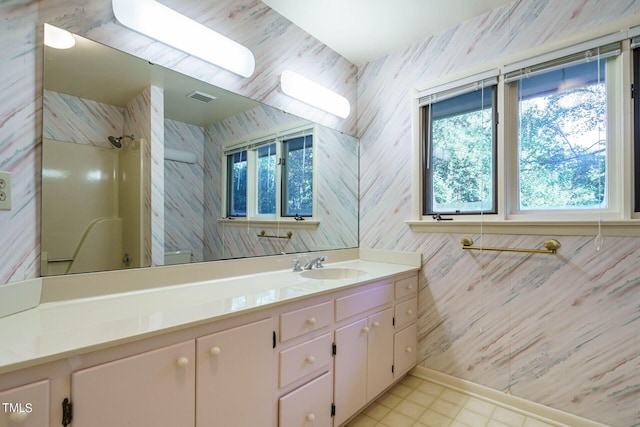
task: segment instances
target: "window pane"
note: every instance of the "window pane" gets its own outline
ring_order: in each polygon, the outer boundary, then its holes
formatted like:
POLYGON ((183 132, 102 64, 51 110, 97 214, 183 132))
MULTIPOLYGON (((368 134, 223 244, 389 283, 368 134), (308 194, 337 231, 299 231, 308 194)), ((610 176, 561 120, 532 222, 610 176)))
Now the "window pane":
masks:
POLYGON ((276 211, 276 143, 257 148, 257 214, 268 214, 275 215, 276 211))
POLYGON ((543 73, 519 81, 519 204, 520 210, 593 208, 606 207, 606 158, 607 154, 606 127, 606 89, 604 71, 604 60, 588 62, 543 73))
POLYGON ((285 165, 283 177, 283 216, 292 216, 296 215, 307 216, 312 216, 313 212, 312 202, 313 196, 313 172, 312 168, 313 152, 312 135, 300 137, 285 141, 285 165))
POLYGON ((228 193, 227 191, 228 201, 227 212, 228 216, 246 216, 246 194, 247 172, 247 152, 243 151, 237 153, 231 154, 227 156, 227 173, 228 193))
POLYGON ((424 210, 426 214, 449 213, 495 212, 494 187, 495 174, 494 157, 495 148, 494 139, 493 100, 493 87, 488 87, 428 105, 425 110, 427 125, 431 131, 430 147, 425 148, 429 160, 425 176, 427 181, 425 185, 425 205, 424 210))
POLYGON ((634 188, 635 212, 640 212, 640 96, 639 92, 640 84, 640 47, 633 50, 633 82, 634 92, 633 96, 634 116, 634 179, 634 188))

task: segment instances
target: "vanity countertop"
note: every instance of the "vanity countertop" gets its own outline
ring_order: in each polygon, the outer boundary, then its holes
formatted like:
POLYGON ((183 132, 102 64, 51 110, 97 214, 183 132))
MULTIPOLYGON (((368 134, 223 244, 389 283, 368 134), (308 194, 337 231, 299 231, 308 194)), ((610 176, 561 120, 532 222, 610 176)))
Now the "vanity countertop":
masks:
POLYGON ((254 274, 97 296, 42 303, 35 307, 0 319, 0 374, 116 345, 178 329, 185 328, 262 308, 383 279, 395 275, 418 270, 420 265, 399 264, 357 259, 326 264, 325 271, 331 268, 351 269, 352 277, 333 279, 305 278, 303 272, 294 272, 290 269, 254 274))

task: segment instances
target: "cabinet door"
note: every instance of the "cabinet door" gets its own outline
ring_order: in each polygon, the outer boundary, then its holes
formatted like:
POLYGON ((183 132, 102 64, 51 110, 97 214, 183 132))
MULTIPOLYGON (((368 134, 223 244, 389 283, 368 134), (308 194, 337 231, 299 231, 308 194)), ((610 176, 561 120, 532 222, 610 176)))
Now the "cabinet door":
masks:
POLYGON ((25 427, 37 427, 49 425, 49 381, 46 380, 0 392, 0 401, 3 405, 0 409, 0 427, 20 426, 25 427))
POLYGON ((274 377, 273 322, 271 318, 235 328, 197 339, 197 357, 196 426, 267 426, 272 425, 274 418, 273 412, 275 403, 273 393, 275 388, 274 377))
POLYGON ((339 329, 335 331, 336 352, 334 370, 334 394, 336 409, 334 424, 340 425, 364 406, 366 402, 367 350, 367 319, 362 319, 339 329))
POLYGON ((331 409, 332 397, 332 379, 331 372, 328 372, 307 384, 284 396, 279 401, 279 427, 332 427, 331 409))
POLYGON ((72 373, 73 427, 86 427, 190 426, 194 424, 195 360, 195 348, 193 340, 72 373))
POLYGON ((367 368, 367 402, 374 398, 390 385, 392 384, 394 378, 393 371, 393 341, 394 337, 393 316, 393 309, 390 308, 368 317, 369 330, 368 335, 367 368))
POLYGON ((394 376, 398 378, 405 374, 407 371, 415 366, 417 362, 417 327, 415 323, 396 334, 394 340, 394 354, 395 372, 394 376))

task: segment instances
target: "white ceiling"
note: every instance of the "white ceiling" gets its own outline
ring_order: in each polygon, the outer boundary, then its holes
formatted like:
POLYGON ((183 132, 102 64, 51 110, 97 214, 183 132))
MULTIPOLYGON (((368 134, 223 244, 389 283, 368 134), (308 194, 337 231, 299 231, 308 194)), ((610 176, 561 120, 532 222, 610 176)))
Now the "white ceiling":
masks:
POLYGON ((292 22, 358 66, 381 57, 413 42, 424 39, 511 2, 512 0, 279 0, 261 0, 266 4, 292 22))

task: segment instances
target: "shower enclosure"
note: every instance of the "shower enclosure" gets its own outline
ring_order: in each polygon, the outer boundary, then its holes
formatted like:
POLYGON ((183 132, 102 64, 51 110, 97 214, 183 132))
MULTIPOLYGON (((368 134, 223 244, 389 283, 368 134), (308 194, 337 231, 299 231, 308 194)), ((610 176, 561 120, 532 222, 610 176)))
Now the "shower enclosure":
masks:
POLYGON ((42 238, 41 275, 43 276, 138 267, 143 265, 144 240, 142 230, 142 185, 143 157, 140 152, 144 141, 132 139, 125 144, 121 137, 109 137, 109 142, 113 138, 120 146, 112 142, 110 148, 43 139, 42 207, 42 238))

